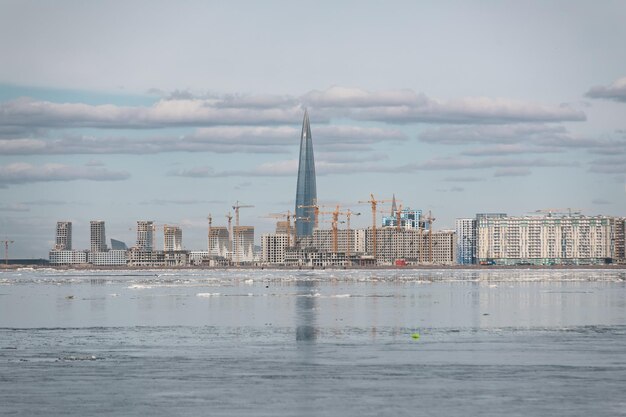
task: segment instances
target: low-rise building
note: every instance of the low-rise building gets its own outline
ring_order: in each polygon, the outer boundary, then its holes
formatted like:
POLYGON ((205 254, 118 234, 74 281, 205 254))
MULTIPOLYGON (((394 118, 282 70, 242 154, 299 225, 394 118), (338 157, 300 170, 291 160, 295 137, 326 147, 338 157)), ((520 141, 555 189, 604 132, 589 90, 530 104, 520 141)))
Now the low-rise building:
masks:
POLYGON ((49 260, 51 265, 70 265, 87 264, 87 251, 69 250, 53 250, 49 252, 49 260))

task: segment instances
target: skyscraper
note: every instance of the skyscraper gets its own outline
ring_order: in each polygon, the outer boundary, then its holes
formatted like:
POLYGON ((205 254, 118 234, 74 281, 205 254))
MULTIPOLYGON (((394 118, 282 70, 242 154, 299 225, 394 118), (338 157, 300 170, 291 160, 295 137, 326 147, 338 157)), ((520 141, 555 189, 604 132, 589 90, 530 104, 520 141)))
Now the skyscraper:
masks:
POLYGON ((153 221, 137 221, 137 237, 136 248, 141 251, 152 251, 154 247, 153 243, 154 237, 154 225, 153 221))
POLYGON ((96 220, 98 221, 90 221, 90 252, 106 252, 107 250, 106 240, 105 233, 105 225, 104 221, 96 220))
POLYGON ((182 251, 182 229, 177 226, 172 226, 164 225, 164 251, 182 251))
POLYGON ((56 235, 56 239, 55 250, 63 251, 67 251, 72 250, 72 223, 67 221, 61 221, 57 222, 56 235))
POLYGON ((313 148, 308 112, 305 109, 301 137, 298 174, 296 198, 296 207, 295 209, 297 220, 296 219, 297 236, 312 236, 315 222, 315 210, 312 206, 317 204, 316 181, 313 148))

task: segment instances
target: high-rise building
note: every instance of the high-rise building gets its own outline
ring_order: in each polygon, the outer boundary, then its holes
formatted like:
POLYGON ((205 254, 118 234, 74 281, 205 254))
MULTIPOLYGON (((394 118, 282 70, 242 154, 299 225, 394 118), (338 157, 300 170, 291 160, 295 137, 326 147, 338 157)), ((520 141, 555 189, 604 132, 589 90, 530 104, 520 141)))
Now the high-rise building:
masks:
POLYGON ((245 262, 250 262, 254 260, 254 226, 235 226, 233 229, 233 251, 234 251, 232 260, 236 263, 245 262))
POLYGON ((298 175, 296 197, 296 205, 295 209, 296 217, 302 219, 309 219, 306 221, 300 221, 296 222, 297 236, 312 236, 315 223, 315 210, 312 206, 317 204, 316 179, 312 139, 308 112, 305 110, 302 129, 300 147, 298 175))
POLYGON ((154 248, 153 240, 154 236, 154 223, 151 221, 137 221, 137 235, 136 248, 141 251, 152 251, 154 248))
POLYGON ((95 221, 90 221, 90 252, 106 252, 107 250, 106 240, 105 233, 105 225, 104 221, 99 220, 95 221))
POLYGON ((174 226, 164 225, 164 251, 182 251, 182 230, 179 226, 174 226))
POLYGON ((54 250, 65 251, 72 250, 72 223, 68 221, 61 221, 57 222, 56 233, 56 242, 54 250))
POLYGON ((476 260, 476 218, 458 218, 455 222, 455 226, 457 238, 457 263, 463 265, 475 264, 476 260))
POLYGON ((227 227, 219 226, 213 226, 211 229, 209 239, 209 243, 208 247, 210 256, 218 256, 225 257, 233 250, 230 246, 230 239, 229 232, 227 227))

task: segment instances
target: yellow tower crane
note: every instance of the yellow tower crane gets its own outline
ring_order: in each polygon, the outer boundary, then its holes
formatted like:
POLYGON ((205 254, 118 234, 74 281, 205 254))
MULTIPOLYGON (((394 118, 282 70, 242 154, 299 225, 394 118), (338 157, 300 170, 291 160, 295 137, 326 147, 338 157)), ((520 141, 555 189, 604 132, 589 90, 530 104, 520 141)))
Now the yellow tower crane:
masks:
POLYGON ((377 205, 382 203, 386 203, 393 202, 393 200, 376 200, 372 193, 370 195, 370 200, 364 201, 360 201, 357 203, 362 204, 368 203, 371 205, 372 215, 372 241, 374 262, 376 262, 377 250, 377 242, 376 221, 377 205))

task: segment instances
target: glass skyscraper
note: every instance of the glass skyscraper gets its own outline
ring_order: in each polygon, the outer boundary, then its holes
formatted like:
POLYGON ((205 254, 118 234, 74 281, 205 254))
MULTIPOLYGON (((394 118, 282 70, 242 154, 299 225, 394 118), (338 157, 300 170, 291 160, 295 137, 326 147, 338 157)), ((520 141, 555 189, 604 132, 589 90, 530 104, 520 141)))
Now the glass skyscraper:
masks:
POLYGON ((296 228, 298 236, 312 236, 315 223, 315 210, 312 206, 317 205, 316 181, 312 139, 308 113, 305 109, 301 137, 298 174, 296 198, 296 228))

